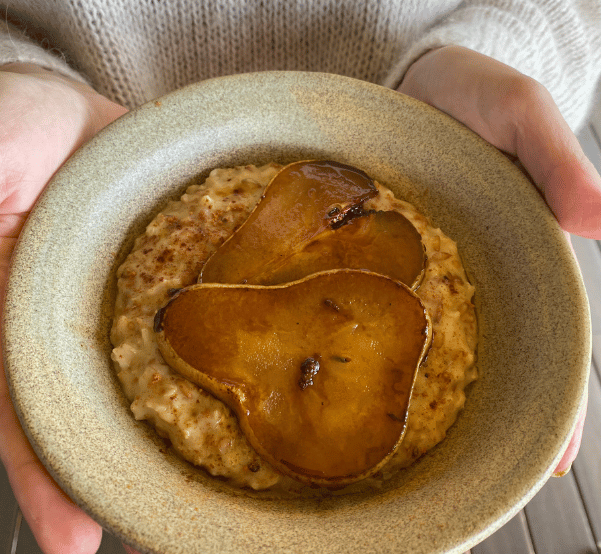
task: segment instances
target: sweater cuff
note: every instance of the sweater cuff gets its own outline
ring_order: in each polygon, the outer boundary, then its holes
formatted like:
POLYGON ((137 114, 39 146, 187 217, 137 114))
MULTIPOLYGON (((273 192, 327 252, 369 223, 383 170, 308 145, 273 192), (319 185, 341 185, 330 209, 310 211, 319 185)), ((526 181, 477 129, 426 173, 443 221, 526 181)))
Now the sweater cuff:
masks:
POLYGON ((0 66, 12 63, 32 63, 45 69, 57 71, 67 77, 83 83, 88 84, 87 80, 69 66, 64 59, 54 54, 49 52, 30 40, 24 33, 6 21, 0 21, 0 66))
MULTIPOLYGON (((537 73, 537 61, 540 65, 541 54, 536 45, 526 40, 522 41, 516 37, 523 37, 529 34, 527 29, 516 29, 517 25, 510 15, 491 17, 479 10, 474 9, 455 16, 447 22, 432 29, 423 36, 406 52, 389 73, 385 81, 385 86, 396 89, 400 84, 410 66, 419 58, 430 50, 449 45, 462 46, 488 56, 513 67, 522 73, 529 74, 536 79, 532 73, 537 73)), ((488 8, 487 12, 493 11, 488 8)))
POLYGON ((426 33, 406 52, 389 73, 383 84, 390 88, 397 89, 410 65, 428 51, 440 47, 450 45, 462 46, 493 58, 542 83, 550 92, 567 122, 573 130, 577 130, 586 120, 599 71, 591 66, 591 42, 570 12, 564 13, 564 31, 559 31, 539 12, 533 10, 518 17, 510 12, 488 6, 464 8, 426 33), (568 34, 565 27, 573 32, 568 34))

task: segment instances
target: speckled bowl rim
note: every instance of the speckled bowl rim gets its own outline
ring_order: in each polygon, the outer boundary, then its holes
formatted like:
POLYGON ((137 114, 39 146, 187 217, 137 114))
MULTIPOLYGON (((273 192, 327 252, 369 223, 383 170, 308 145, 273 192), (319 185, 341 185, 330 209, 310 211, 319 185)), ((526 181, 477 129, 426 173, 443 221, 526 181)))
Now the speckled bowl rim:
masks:
POLYGON ((334 75, 292 72, 271 72, 219 78, 186 87, 123 116, 76 153, 57 174, 30 216, 16 247, 7 292, 3 325, 5 367, 13 400, 26 434, 48 470, 74 501, 110 531, 144 552, 342 552, 359 551, 464 552, 506 522, 542 487, 564 452, 585 399, 591 351, 588 305, 578 267, 565 238, 540 196, 514 164, 462 126, 436 110, 382 87, 334 75), (111 368, 108 337, 116 267, 154 212, 214 167, 272 160, 284 162, 307 157, 328 157, 360 167, 413 203, 458 242, 467 269, 478 290, 481 379, 472 386, 466 408, 444 442, 376 494, 287 501, 250 494, 237 494, 184 463, 171 453, 147 426, 133 419, 111 368))

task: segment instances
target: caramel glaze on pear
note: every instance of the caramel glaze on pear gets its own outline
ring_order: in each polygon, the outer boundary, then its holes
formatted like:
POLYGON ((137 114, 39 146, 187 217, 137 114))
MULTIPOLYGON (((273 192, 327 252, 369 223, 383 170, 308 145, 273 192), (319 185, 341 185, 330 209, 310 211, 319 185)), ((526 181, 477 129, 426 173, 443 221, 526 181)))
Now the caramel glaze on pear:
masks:
POLYGON ((292 254, 278 265, 265 266, 262 271, 248 280, 248 284, 271 285, 295 281, 314 273, 335 269, 362 269, 385 275, 401 282, 416 290, 421 282, 425 273, 425 254, 420 235, 412 224, 401 214, 395 211, 368 211, 356 217, 351 218, 342 226, 325 230, 292 254))
POLYGON ((155 323, 159 347, 167 363, 183 376, 216 396, 233 409, 249 442, 262 457, 283 473, 310 485, 341 487, 374 474, 389 460, 404 435, 408 406, 416 372, 430 345, 431 327, 426 310, 417 295, 406 286, 385 276, 360 270, 333 270, 312 275, 301 280, 277 286, 198 284, 181 290, 156 314, 155 323))
POLYGON ((363 210, 363 202, 377 195, 378 191, 372 179, 360 170, 333 161, 303 161, 290 164, 277 173, 267 186, 263 196, 247 220, 208 260, 200 273, 199 282, 273 285, 300 279, 313 273, 333 269, 363 269, 384 274, 402 282, 415 289, 421 281, 425 270, 425 252, 419 233, 405 217, 396 212, 379 212, 363 210))

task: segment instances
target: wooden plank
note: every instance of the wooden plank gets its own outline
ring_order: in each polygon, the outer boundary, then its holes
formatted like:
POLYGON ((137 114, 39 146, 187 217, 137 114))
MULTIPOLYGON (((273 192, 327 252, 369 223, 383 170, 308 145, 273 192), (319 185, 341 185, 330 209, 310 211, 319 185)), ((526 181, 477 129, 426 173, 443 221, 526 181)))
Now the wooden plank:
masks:
POLYGON ((522 510, 504 526, 480 544, 472 548, 472 554, 535 554, 532 543, 528 526, 524 512, 522 510))
POLYGON ((597 241, 572 235, 571 240, 580 268, 588 297, 591 314, 592 330, 593 336, 601 337, 601 252, 597 241))
POLYGON ((30 529, 25 520, 24 519, 21 526, 21 530, 19 534, 17 546, 15 554, 43 554, 36 541, 30 529))
POLYGON ((591 554, 597 552, 596 546, 585 509, 572 471, 562 478, 551 478, 525 508, 526 517, 531 534, 534 549, 537 554, 561 554, 574 553, 591 554))
POLYGON ((578 455, 573 465, 573 471, 580 494, 584 502, 584 506, 597 548, 601 553, 601 380, 597 371, 592 371, 589 386, 589 400, 581 447, 578 455))
POLYGON ((0 462, 0 554, 11 554, 15 532, 17 525, 19 512, 17 503, 12 492, 4 466, 0 462))
POLYGON ((121 542, 113 536, 105 532, 103 536, 102 542, 98 551, 97 550, 97 554, 127 554, 121 542))
POLYGON ((593 342, 592 346, 593 352, 593 359, 596 361, 592 369, 596 369, 597 375, 601 380, 601 335, 593 335, 593 342))

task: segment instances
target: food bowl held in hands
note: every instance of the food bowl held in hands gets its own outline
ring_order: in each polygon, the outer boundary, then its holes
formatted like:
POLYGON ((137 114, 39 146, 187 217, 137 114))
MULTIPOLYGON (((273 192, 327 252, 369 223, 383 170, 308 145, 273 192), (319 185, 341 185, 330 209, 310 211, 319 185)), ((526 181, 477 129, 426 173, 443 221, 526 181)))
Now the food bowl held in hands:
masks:
POLYGON ((75 154, 56 175, 29 218, 16 249, 7 294, 4 327, 4 346, 7 374, 17 412, 36 453, 63 489, 103 526, 143 552, 410 552, 415 553, 464 552, 510 519, 533 496, 551 474, 568 443, 585 396, 590 358, 590 319, 583 285, 568 243, 538 191, 507 158, 457 122, 430 107, 392 91, 363 82, 326 74, 275 72, 221 78, 193 85, 147 104, 116 121, 75 154), (307 159, 330 159, 360 168, 412 204, 456 241, 470 280, 475 285, 479 332, 477 381, 469 387, 466 405, 445 440, 411 466, 370 492, 295 498, 235 490, 178 458, 145 423, 134 421, 112 367, 109 336, 115 293, 116 271, 138 235, 167 201, 179 197, 190 184, 206 177, 213 168, 307 159))

